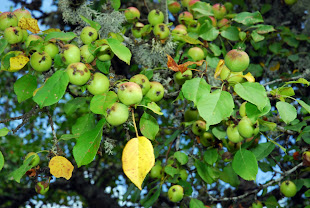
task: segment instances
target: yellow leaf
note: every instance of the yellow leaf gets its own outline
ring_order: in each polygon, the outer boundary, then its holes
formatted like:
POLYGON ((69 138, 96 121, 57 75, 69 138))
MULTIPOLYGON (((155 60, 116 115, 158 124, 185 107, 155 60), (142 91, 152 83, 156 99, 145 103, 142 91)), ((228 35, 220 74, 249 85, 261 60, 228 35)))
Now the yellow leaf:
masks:
POLYGON ((31 31, 33 33, 39 33, 40 31, 40 29, 39 29, 37 20, 33 18, 27 18, 23 17, 19 20, 18 25, 21 29, 25 29, 31 31))
POLYGON ((48 34, 52 32, 61 32, 61 30, 57 28, 52 28, 42 31, 44 34, 48 34))
POLYGON ((19 71, 21 69, 29 62, 29 58, 26 56, 22 54, 19 55, 14 57, 11 57, 10 60, 10 67, 8 71, 13 72, 19 71))
POLYGON ((71 178, 74 167, 73 166, 69 160, 62 156, 56 156, 52 158, 49 163, 50 173, 57 178, 62 177, 67 179, 68 180, 71 178))
POLYGON ((141 137, 130 139, 125 146, 122 155, 122 164, 123 170, 127 177, 141 190, 143 190, 141 186, 146 176, 154 165, 155 163, 154 149, 150 140, 143 136, 139 136, 141 137))
POLYGON ((223 59, 219 60, 219 61, 215 71, 214 78, 217 78, 220 74, 224 65, 224 60, 223 59))
POLYGON ((270 67, 271 72, 272 71, 276 71, 279 70, 280 66, 280 64, 278 61, 276 64, 270 67))
POLYGON ((244 78, 248 80, 248 82, 255 82, 255 79, 253 75, 249 72, 245 75, 243 75, 244 78))

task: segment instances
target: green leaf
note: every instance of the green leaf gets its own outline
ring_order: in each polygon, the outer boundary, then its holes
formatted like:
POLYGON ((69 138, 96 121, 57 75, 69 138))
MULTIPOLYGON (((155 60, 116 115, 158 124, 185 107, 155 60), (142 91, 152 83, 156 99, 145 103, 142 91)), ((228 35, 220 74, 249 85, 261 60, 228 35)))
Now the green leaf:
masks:
POLYGON ((62 98, 66 91, 66 89, 69 83, 69 78, 65 70, 58 70, 48 79, 41 89, 37 91, 36 95, 32 98, 41 108, 43 107, 52 105, 56 103, 62 98))
POLYGON ((17 96, 18 102, 20 103, 32 97, 33 95, 34 90, 37 88, 37 81, 35 76, 29 74, 25 74, 25 75, 18 79, 14 84, 14 91, 17 96))
POLYGON ((267 104, 263 109, 262 111, 259 110, 257 106, 251 103, 247 102, 246 105, 246 114, 253 122, 257 120, 260 117, 264 115, 265 115, 270 112, 271 108, 270 102, 268 98, 267 100, 267 104))
POLYGON ((230 116, 233 111, 234 105, 233 99, 230 93, 229 93, 225 91, 217 90, 211 93, 205 93, 202 97, 202 98, 198 100, 197 109, 198 107, 199 114, 206 122, 207 127, 208 126, 220 123, 222 120, 230 116))
POLYGON ((91 163, 96 155, 99 148, 102 136, 103 127, 105 123, 105 119, 101 119, 98 123, 95 128, 83 133, 77 140, 77 142, 73 149, 73 155, 78 167, 91 163))
POLYGON ((201 201, 197 199, 193 198, 192 197, 189 205, 190 208, 205 208, 204 203, 201 201))
POLYGON ((237 174, 234 171, 232 167, 231 163, 230 163, 224 167, 222 172, 220 174, 220 179, 225 182, 230 184, 231 186, 238 187, 240 183, 240 181, 237 174))
POLYGON ((227 130, 222 129, 219 127, 215 127, 212 129, 212 133, 216 138, 220 139, 220 140, 225 138, 227 134, 226 131, 227 130))
POLYGON ((96 59, 96 65, 101 72, 105 74, 108 74, 111 66, 111 61, 103 61, 105 62, 98 60, 100 59, 96 59))
POLYGON ((208 166, 202 162, 198 160, 195 160, 195 166, 197 170, 198 174, 206 183, 210 184, 214 182, 214 181, 211 177, 208 172, 208 166))
POLYGON ((234 86, 234 91, 242 98, 252 103, 257 106, 260 111, 262 111, 265 106, 266 106, 268 98, 267 99, 267 94, 265 89, 261 84, 254 82, 255 83, 246 82, 241 84, 239 83, 234 86))
POLYGON ((265 39, 265 37, 259 34, 255 31, 252 31, 251 36, 254 41, 257 42, 261 41, 265 39))
POLYGON ((260 127, 260 130, 261 132, 266 131, 274 131, 276 129, 277 125, 276 123, 265 121, 261 119, 258 119, 260 127))
POLYGON ((95 119, 94 114, 90 113, 88 114, 86 114, 81 117, 77 119, 76 123, 72 126, 72 133, 73 135, 78 137, 84 133, 84 132, 89 131, 94 128, 95 124, 95 119))
MULTIPOLYGON (((82 15, 80 15, 81 19, 87 23, 92 27, 98 31, 100 30, 101 26, 100 24, 87 18, 82 15)), ((116 8, 115 10, 117 10, 116 8)), ((112 3, 113 5, 113 2, 112 3)))
POLYGON ((150 102, 145 106, 146 105, 142 105, 140 104, 136 106, 139 106, 150 109, 150 110, 159 115, 163 115, 162 111, 161 113, 161 108, 154 102, 150 102))
POLYGON ((8 44, 7 40, 3 38, 0 40, 0 55, 3 53, 8 44))
POLYGON ((285 102, 280 101, 276 103, 276 107, 278 110, 280 116, 286 124, 287 124, 294 120, 297 116, 297 111, 295 107, 290 104, 285 102))
POLYGON ((234 41, 238 41, 239 39, 239 29, 238 31, 237 27, 232 26, 230 27, 229 27, 225 30, 220 33, 222 37, 223 37, 229 40, 234 41))
POLYGON ((52 39, 56 39, 64 41, 69 41, 77 37, 77 35, 73 32, 50 32, 52 33, 47 34, 44 40, 46 41, 44 42, 46 42, 52 39))
POLYGON ((296 83, 304 84, 308 86, 309 86, 310 83, 305 79, 303 78, 299 78, 298 80, 294 81, 286 82, 285 85, 296 83))
POLYGON ((188 161, 188 157, 185 153, 178 151, 174 153, 174 156, 178 161, 181 165, 185 165, 188 161))
POLYGON ((125 46, 119 40, 111 38, 110 38, 108 39, 107 40, 108 44, 113 52, 118 58, 122 60, 129 65, 130 65, 130 62, 132 54, 131 53, 129 49, 125 46))
POLYGON ((204 80, 206 79, 198 78, 194 78, 190 80, 188 80, 182 85, 182 89, 181 89, 183 94, 186 99, 192 101, 197 105, 198 100, 205 95, 210 93, 211 86, 204 80))
POLYGON ((64 141, 69 140, 75 138, 75 139, 79 137, 78 135, 68 134, 64 134, 58 139, 62 140, 66 140, 64 141))
POLYGON ((271 25, 260 25, 257 29, 253 30, 258 34, 265 34, 275 31, 274 27, 271 25))
POLYGON ((148 208, 152 206, 158 199, 160 195, 161 191, 161 186, 157 186, 155 187, 149 191, 146 197, 140 200, 141 205, 145 208, 148 208))
POLYGON ((262 143, 258 144, 255 148, 251 150, 252 152, 255 156, 257 160, 257 161, 261 160, 266 157, 272 152, 275 147, 275 145, 271 142, 265 142, 267 143, 262 143))
POLYGON ((5 127, 1 129, 0 130, 0 137, 5 136, 7 135, 10 130, 5 127))
POLYGON ((36 155, 33 155, 28 158, 28 159, 24 161, 23 165, 21 166, 17 169, 9 174, 8 178, 11 179, 12 176, 13 178, 16 182, 20 183, 20 180, 25 174, 30 168, 31 170, 31 166, 30 164, 32 160, 35 156, 36 155))
POLYGON ((250 64, 246 71, 244 73, 245 75, 248 71, 249 72, 255 77, 261 77, 263 73, 263 67, 258 64, 250 64))
POLYGON ((92 99, 90 103, 90 109, 93 113, 98 114, 106 115, 106 109, 109 107, 118 100, 118 98, 115 92, 111 91, 108 91, 108 92, 101 95, 95 95, 92 99))
POLYGON ((208 55, 207 54, 206 61, 208 65, 209 66, 213 68, 216 68, 220 59, 217 57, 215 57, 208 55))
POLYGON ((1 151, 0 152, 0 171, 1 171, 4 165, 5 159, 4 161, 4 157, 1 151))
POLYGON ((301 100, 297 100, 298 103, 309 113, 310 113, 310 106, 303 101, 301 100))
POLYGON ((205 40, 209 41, 213 41, 214 40, 218 37, 219 33, 219 30, 214 27, 208 22, 207 22, 203 24, 202 25, 199 31, 199 37, 200 37, 205 40))
POLYGON ((204 152, 203 158, 204 156, 204 161, 210 165, 212 165, 216 162, 218 158, 218 154, 217 149, 213 148, 209 149, 204 152))
POLYGON ((263 22, 263 18, 259 11, 257 11, 253 13, 247 12, 242 12, 236 15, 233 19, 233 20, 237 22, 245 25, 248 26, 261 22, 263 22))
POLYGON ((255 155, 251 152, 245 149, 240 149, 235 155, 233 160, 232 162, 232 166, 235 172, 241 177, 246 180, 255 180, 258 172, 258 164, 255 155))
POLYGON ((155 137, 159 130, 159 126, 156 119, 151 115, 145 112, 144 112, 141 118, 140 117, 140 122, 139 124, 140 130, 143 136, 144 136, 149 139, 153 141, 155 138, 155 137))
POLYGON ((172 177, 174 177, 174 175, 179 174, 179 170, 178 169, 171 166, 172 165, 169 165, 165 166, 165 170, 164 168, 165 173, 166 173, 172 177))
POLYGON ((164 146, 166 146, 170 144, 171 142, 175 140, 178 135, 179 135, 181 131, 180 130, 176 130, 167 140, 165 140, 164 146))
POLYGON ((74 113, 77 109, 82 107, 82 106, 86 104, 86 98, 84 97, 79 97, 75 98, 67 102, 64 107, 64 110, 67 115, 70 115, 74 113))
POLYGON ((220 56, 222 51, 221 51, 220 47, 215 44, 211 43, 209 45, 210 50, 213 52, 214 56, 220 56))

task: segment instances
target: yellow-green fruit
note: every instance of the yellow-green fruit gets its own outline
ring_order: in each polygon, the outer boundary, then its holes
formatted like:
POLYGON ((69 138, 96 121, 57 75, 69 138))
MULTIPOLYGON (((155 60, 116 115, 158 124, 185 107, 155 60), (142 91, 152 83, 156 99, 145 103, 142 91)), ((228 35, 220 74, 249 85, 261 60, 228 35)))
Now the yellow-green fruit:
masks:
POLYGON ((239 113, 242 117, 246 116, 246 105, 247 101, 246 101, 242 103, 239 109, 239 113))
POLYGON ((125 105, 121 103, 114 103, 111 107, 106 110, 106 119, 109 124, 113 126, 117 126, 122 124, 126 122, 129 117, 128 107, 125 105))
POLYGON ((196 108, 192 108, 192 107, 188 109, 187 109, 184 114, 184 121, 186 122, 195 121, 199 119, 199 113, 197 109, 196 108))
POLYGON ((230 125, 227 129, 226 131, 227 135, 228 138, 231 142, 236 143, 243 141, 244 139, 240 134, 238 130, 237 126, 233 125, 230 125))
POLYGON ((29 152, 26 156, 24 162, 24 164, 27 160, 29 158, 34 155, 34 156, 31 161, 29 165, 29 166, 34 167, 38 165, 40 161, 40 158, 38 154, 34 152, 29 152))
POLYGON ((228 83, 233 85, 239 83, 243 80, 243 72, 233 72, 228 69, 226 65, 224 65, 220 74, 220 78, 223 80, 227 80, 228 83))
POLYGON ((192 131, 195 135, 199 136, 203 134, 206 130, 206 122, 202 120, 197 120, 192 126, 192 131))
POLYGON ((179 71, 174 74, 174 79, 177 84, 182 85, 184 84, 186 80, 188 80, 192 79, 192 70, 187 70, 183 73, 182 73, 179 71))
POLYGON ((49 189, 49 183, 44 181, 40 181, 42 182, 38 182, 35 187, 36 192, 43 195, 46 194, 49 189))
POLYGON ((200 142, 203 146, 207 147, 211 146, 212 143, 214 139, 213 134, 212 134, 209 132, 204 132, 200 137, 200 142))
POLYGON ((184 191, 182 186, 178 185, 173 185, 175 186, 170 187, 168 191, 168 197, 170 201, 174 202, 178 202, 182 200, 183 199, 184 191))
POLYGON ((147 95, 145 94, 149 91, 150 87, 150 83, 148 78, 143 74, 138 74, 134 76, 128 81, 133 82, 137 84, 141 87, 143 95, 147 95))
POLYGON ((150 172, 150 176, 151 178, 160 179, 162 174, 162 166, 160 164, 156 164, 155 167, 154 165, 150 172))
POLYGON ((295 196, 297 192, 297 188, 295 184, 291 181, 287 180, 283 182, 282 182, 280 186, 280 189, 281 193, 287 197, 291 197, 295 196))
POLYGON ((109 80, 104 74, 97 72, 89 79, 91 80, 87 87, 88 90, 91 94, 96 95, 102 94, 108 91, 110 84, 109 80))
POLYGON ((233 49, 227 53, 224 59, 225 59, 225 64, 231 72, 241 72, 245 70, 246 70, 249 65, 250 61, 248 54, 244 51, 236 49, 233 49))

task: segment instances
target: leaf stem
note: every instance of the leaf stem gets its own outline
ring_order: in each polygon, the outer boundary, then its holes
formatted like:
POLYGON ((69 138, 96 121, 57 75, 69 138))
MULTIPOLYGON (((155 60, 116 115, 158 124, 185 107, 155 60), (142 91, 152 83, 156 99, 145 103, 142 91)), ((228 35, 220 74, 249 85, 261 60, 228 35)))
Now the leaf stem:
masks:
POLYGON ((139 136, 136 124, 135 119, 134 113, 134 109, 133 108, 131 109, 132 113, 132 117, 135 130, 137 138, 139 138, 139 136))

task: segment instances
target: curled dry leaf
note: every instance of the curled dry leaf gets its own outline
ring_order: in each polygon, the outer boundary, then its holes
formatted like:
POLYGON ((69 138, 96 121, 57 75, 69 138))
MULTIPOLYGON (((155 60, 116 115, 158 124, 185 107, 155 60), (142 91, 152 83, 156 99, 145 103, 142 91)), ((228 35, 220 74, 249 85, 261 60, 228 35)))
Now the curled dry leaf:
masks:
POLYGON ((195 64, 198 66, 201 66, 205 60, 203 60, 196 62, 189 61, 182 64, 178 65, 170 55, 167 55, 168 59, 167 64, 168 68, 176 72, 181 71, 179 72, 183 73, 187 70, 189 69, 190 70, 195 70, 193 69, 186 68, 189 66, 195 64))

